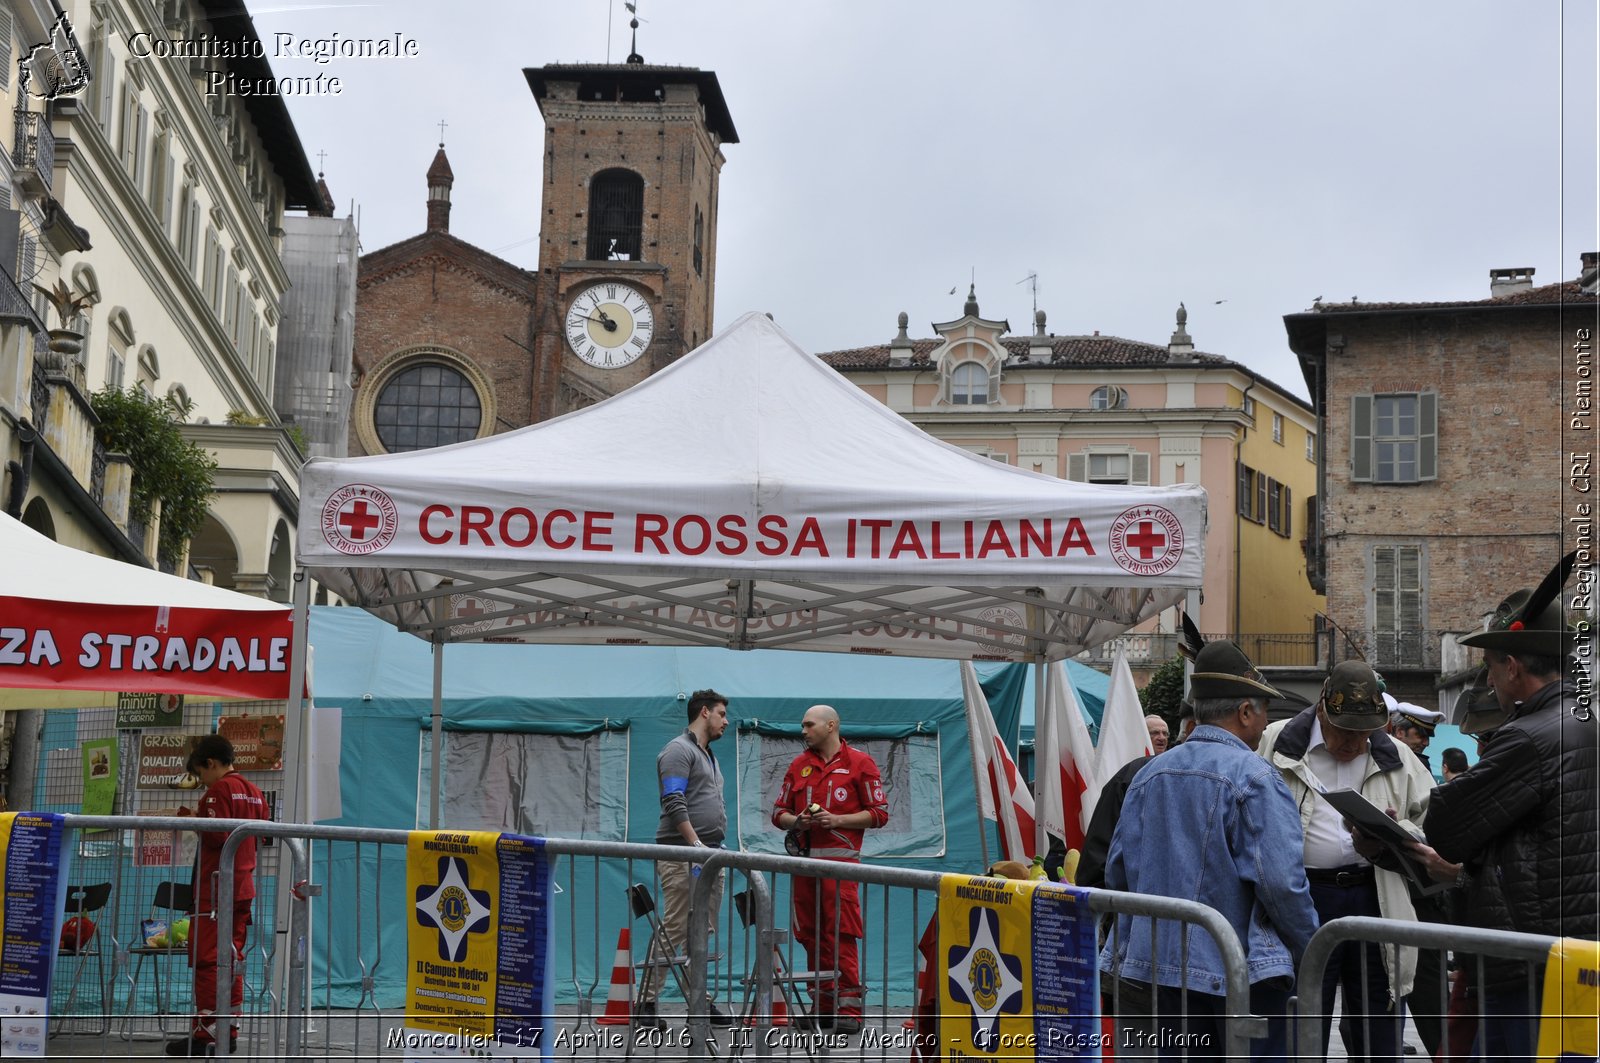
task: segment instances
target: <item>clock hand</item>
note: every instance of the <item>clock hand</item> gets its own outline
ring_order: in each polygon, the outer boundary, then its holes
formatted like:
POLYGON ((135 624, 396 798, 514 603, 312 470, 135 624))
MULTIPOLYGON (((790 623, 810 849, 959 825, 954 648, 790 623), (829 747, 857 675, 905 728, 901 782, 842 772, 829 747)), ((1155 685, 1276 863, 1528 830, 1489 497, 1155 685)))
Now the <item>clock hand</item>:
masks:
POLYGON ((613 332, 617 330, 617 323, 602 311, 597 311, 600 317, 588 316, 587 320, 600 322, 608 332, 613 332))

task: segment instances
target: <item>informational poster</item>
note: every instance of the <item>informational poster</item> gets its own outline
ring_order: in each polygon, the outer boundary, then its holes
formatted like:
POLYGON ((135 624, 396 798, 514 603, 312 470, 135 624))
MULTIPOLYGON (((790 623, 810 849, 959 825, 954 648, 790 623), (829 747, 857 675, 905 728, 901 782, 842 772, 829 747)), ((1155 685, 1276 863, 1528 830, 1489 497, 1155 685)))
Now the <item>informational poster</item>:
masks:
POLYGON ((940 1048, 947 1058, 995 1061, 1025 1059, 1100 1059, 1105 1040, 1101 1031, 1095 919, 1088 906, 1086 890, 1039 882, 945 875, 939 889, 939 917, 940 1048))
POLYGON ((217 733, 228 739, 234 749, 234 768, 241 771, 281 771, 285 726, 285 716, 274 715, 222 717, 218 720, 217 733))
POLYGON ((199 788, 199 779, 188 772, 186 765, 189 754, 201 736, 178 734, 146 734, 141 735, 139 741, 139 758, 135 786, 138 790, 193 790, 199 788))
MULTIPOLYGON (((139 829, 134 831, 133 862, 135 867, 162 867, 182 870, 190 867, 194 862, 197 843, 197 833, 193 831, 182 831, 167 829, 139 829)), ((164 807, 147 807, 139 810, 138 816, 179 816, 178 806, 164 807)))
POLYGON ((116 728, 121 729, 140 729, 170 727, 181 727, 183 720, 184 694, 172 694, 118 692, 116 707, 116 728))
POLYGON ((3 956, 0 960, 0 1057, 45 1057, 50 982, 60 934, 60 913, 65 902, 66 864, 71 848, 63 845, 65 825, 60 815, 27 813, 0 813, 0 865, 4 872, 4 887, 0 894, 0 940, 3 944, 3 956))
POLYGON ((1536 1057, 1540 1060, 1594 1061, 1600 1048, 1600 942, 1563 937, 1553 945, 1546 965, 1536 1057))
POLYGON ((118 740, 112 737, 84 742, 82 746, 83 774, 83 795, 81 810, 84 815, 113 815, 119 772, 118 740))
POLYGON ((550 902, 553 870, 541 839, 500 833, 417 831, 408 840, 407 891, 409 901, 406 1023, 401 1044, 408 1059, 466 1058, 552 1058, 553 1044, 546 1024, 553 1011, 550 902))

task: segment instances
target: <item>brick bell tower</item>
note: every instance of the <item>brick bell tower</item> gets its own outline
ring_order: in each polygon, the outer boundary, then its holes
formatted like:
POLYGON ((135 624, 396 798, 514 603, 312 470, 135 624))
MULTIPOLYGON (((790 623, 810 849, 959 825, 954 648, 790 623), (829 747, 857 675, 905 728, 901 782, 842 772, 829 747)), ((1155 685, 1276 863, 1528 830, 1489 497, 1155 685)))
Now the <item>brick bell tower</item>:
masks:
POLYGON ((713 322, 718 189, 723 144, 739 142, 715 73, 694 68, 649 65, 635 52, 624 65, 577 64, 525 69, 524 74, 544 118, 545 132, 539 270, 541 297, 535 324, 538 417, 547 418, 587 406, 642 380, 709 338, 713 322))

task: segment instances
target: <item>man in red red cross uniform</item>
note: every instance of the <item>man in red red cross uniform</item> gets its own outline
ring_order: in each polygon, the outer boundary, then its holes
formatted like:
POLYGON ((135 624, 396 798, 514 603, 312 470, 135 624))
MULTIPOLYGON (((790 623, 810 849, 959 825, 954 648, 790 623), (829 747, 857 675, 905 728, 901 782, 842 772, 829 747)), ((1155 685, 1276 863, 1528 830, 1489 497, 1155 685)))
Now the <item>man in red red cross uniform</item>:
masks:
MULTIPOLYGON (((801 724, 806 750, 790 764, 772 814, 773 825, 793 833, 809 857, 858 864, 865 829, 884 826, 890 818, 878 767, 871 757, 845 743, 839 735, 839 716, 831 706, 816 705, 807 710, 801 724)), ((817 982, 814 1019, 818 1029, 849 1033, 861 1030, 862 1002, 858 948, 863 932, 858 883, 798 876, 792 878, 794 936, 805 947, 811 971, 839 971, 838 979, 817 982)))
MULTIPOLYGON (((189 939, 189 962, 193 969, 196 1013, 189 1036, 167 1044, 166 1055, 214 1055, 217 1038, 215 1008, 218 1000, 219 922, 227 926, 233 950, 234 976, 231 997, 234 1015, 242 1008, 244 991, 243 970, 244 952, 255 894, 256 840, 248 837, 235 852, 232 911, 216 913, 218 874, 227 831, 199 831, 199 866, 194 888, 194 908, 189 939)), ((261 790, 234 769, 234 750, 229 740, 218 734, 201 737, 188 758, 187 768, 206 788, 196 816, 214 819, 269 819, 268 807, 261 790)), ((237 1025, 229 1030, 231 1042, 237 1043, 237 1025)), ((191 814, 186 807, 179 814, 191 814)))

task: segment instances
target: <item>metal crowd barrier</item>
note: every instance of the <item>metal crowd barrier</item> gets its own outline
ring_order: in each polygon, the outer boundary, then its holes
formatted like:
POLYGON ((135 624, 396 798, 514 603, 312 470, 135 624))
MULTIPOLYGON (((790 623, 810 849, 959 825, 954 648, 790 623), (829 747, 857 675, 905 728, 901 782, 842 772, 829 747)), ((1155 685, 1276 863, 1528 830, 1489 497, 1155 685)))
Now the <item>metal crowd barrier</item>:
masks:
MULTIPOLYGON (((1542 988, 1537 978, 1557 939, 1549 936, 1436 923, 1401 921, 1369 917, 1342 917, 1323 924, 1311 938, 1298 972, 1298 1040, 1301 1058, 1319 1060, 1326 1056, 1329 1046, 1323 1043, 1321 999, 1329 962, 1338 946, 1347 943, 1370 943, 1388 947, 1408 946, 1454 953, 1459 964, 1469 960, 1477 987, 1485 984, 1484 957, 1523 961, 1528 965, 1525 1021, 1533 1024, 1540 1012, 1542 988)), ((1474 1010, 1479 1036, 1493 1018, 1486 1013, 1484 993, 1478 992, 1474 1010)), ((1407 1012, 1404 1006, 1395 1006, 1393 1016, 1380 1021, 1394 1023, 1397 1044, 1402 1042, 1407 1012)), ((1426 999, 1427 988, 1417 984, 1412 994, 1413 1005, 1432 1006, 1436 1001, 1426 999)), ((1359 976, 1363 981, 1369 976, 1367 950, 1361 949, 1359 976)), ((1449 1013, 1450 1000, 1439 998, 1437 1015, 1443 1020, 1449 1013)), ((1330 1032, 1329 1041, 1340 1032, 1336 1025, 1330 1032)), ((1447 1045, 1446 1058, 1455 1058, 1447 1045)), ((1486 1058, 1481 1048, 1475 1058, 1486 1058)), ((1443 1037, 1451 1036, 1447 1025, 1443 1037)))
MULTIPOLYGON (((916 1038, 917 933, 936 912, 941 873, 880 864, 855 864, 709 849, 548 838, 545 852, 555 857, 556 891, 567 895, 551 939, 560 956, 561 999, 549 1024, 557 1056, 571 1058, 788 1056, 890 1059, 948 1057, 949 1053, 916 1038), (747 896, 739 919, 731 888, 719 914, 715 953, 704 933, 690 933, 683 965, 685 1032, 663 1034, 637 1026, 632 1013, 643 942, 631 945, 623 1000, 616 1000, 618 953, 609 935, 637 927, 619 884, 655 883, 658 863, 687 862, 701 866, 693 891, 694 911, 704 911, 715 875, 730 871, 747 896), (774 996, 787 995, 803 1013, 809 989, 797 975, 807 964, 785 928, 790 916, 791 880, 798 875, 859 884, 862 908, 861 976, 865 1030, 853 1037, 827 1036, 825 1030, 778 1025, 774 996), (704 1009, 689 1004, 708 997, 738 1016, 732 1029, 713 1029, 704 1009)), ((385 955, 380 929, 408 921, 410 904, 394 909, 395 874, 404 888, 404 848, 413 831, 267 822, 67 815, 75 847, 85 831, 228 831, 217 887, 218 911, 232 907, 232 855, 246 838, 273 839, 277 862, 274 890, 259 882, 256 924, 246 962, 247 990, 238 1055, 251 1058, 400 1058, 406 954, 385 955), (340 890, 342 915, 336 922, 328 888, 340 890)), ((1091 890, 1087 906, 1097 915, 1119 914, 1179 923, 1212 936, 1225 960, 1226 1054, 1245 1057, 1266 1022, 1249 1014, 1249 978, 1242 947, 1221 914, 1191 901, 1091 890)), ((97 1031, 53 1040, 50 1053, 102 1057, 129 1053, 125 1033, 151 1009, 142 995, 112 1005, 97 1031)), ((226 1029, 232 956, 219 949, 218 1029, 226 1029)), ((134 956, 119 939, 109 980, 126 983, 134 956)), ((190 972, 178 955, 174 981, 187 989, 190 972)), ((1108 1011, 1119 1010, 1113 983, 1108 1011)))

